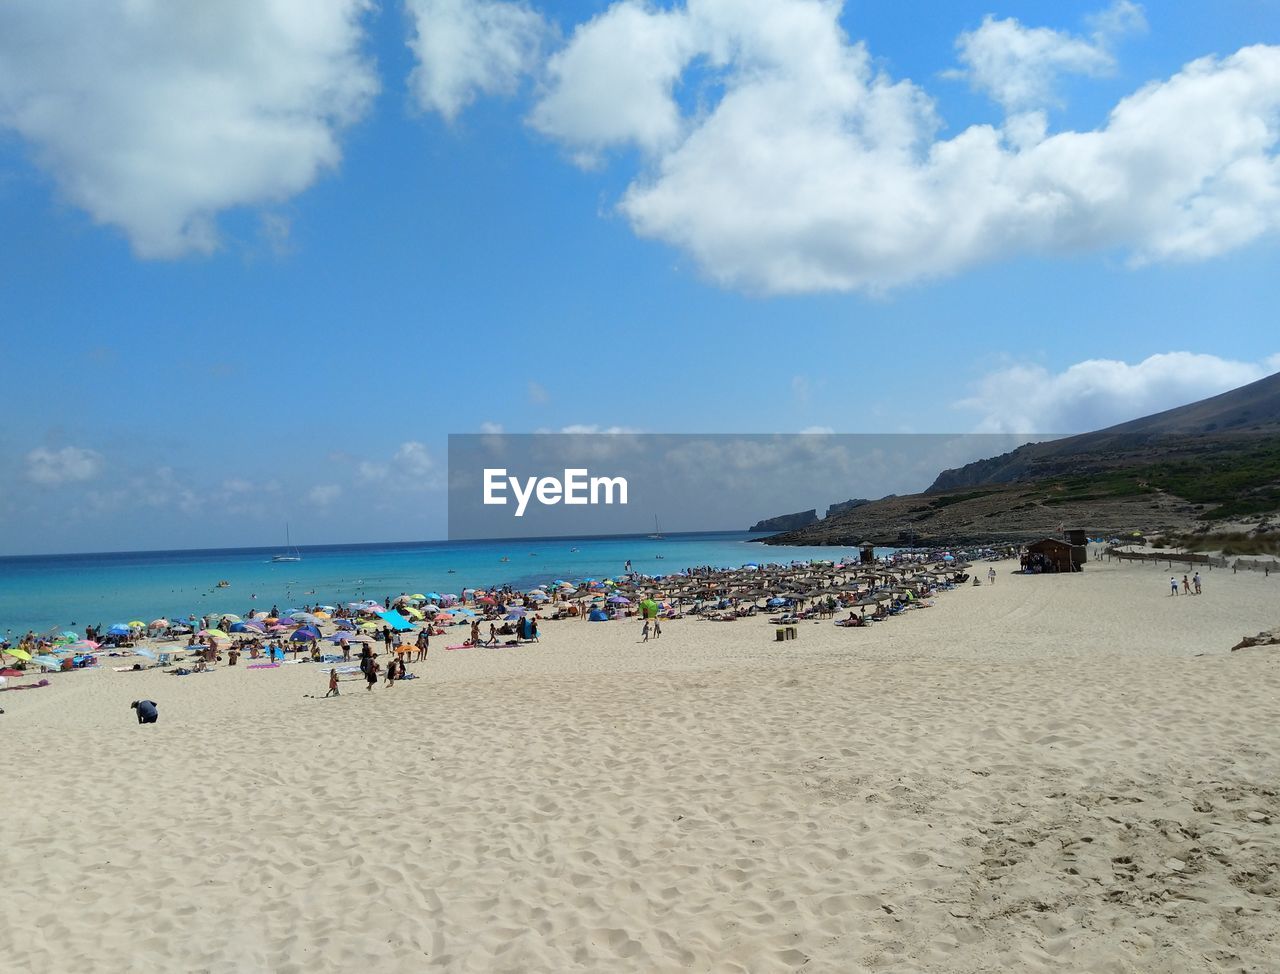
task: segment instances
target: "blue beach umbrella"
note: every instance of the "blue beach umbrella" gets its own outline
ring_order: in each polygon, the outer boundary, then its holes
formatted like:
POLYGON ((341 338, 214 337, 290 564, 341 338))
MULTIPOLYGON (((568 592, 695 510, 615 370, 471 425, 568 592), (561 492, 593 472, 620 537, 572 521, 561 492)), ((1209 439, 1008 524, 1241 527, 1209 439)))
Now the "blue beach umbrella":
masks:
POLYGON ((108 635, 128 635, 131 631, 130 627, 124 624, 113 624, 108 630, 108 635))

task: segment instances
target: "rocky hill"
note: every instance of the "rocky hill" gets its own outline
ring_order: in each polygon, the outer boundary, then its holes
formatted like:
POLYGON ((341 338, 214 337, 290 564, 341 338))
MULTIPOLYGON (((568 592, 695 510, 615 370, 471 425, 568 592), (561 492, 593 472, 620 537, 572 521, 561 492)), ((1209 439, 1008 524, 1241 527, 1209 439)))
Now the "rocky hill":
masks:
POLYGON ((765 539, 768 543, 852 545, 866 539, 884 544, 971 543, 1042 536, 1066 528, 1082 528, 1097 536, 1139 531, 1149 534, 1201 534, 1231 519, 1264 517, 1280 510, 1280 377, 1280 373, 1228 393, 1091 433, 1026 446, 1002 455, 941 473, 926 493, 882 499, 832 516, 806 528, 765 539))
POLYGON ((768 518, 759 521, 748 529, 751 532, 784 532, 800 530, 818 521, 816 509, 768 518))

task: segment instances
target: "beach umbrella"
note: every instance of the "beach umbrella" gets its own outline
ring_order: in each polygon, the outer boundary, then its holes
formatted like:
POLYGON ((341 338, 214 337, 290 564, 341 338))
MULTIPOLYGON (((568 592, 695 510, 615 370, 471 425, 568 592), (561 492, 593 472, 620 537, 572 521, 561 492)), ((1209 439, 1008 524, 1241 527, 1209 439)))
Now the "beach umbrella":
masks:
POLYGON ((30 661, 32 658, 31 654, 22 649, 7 649, 2 652, 23 661, 30 661))
POLYGON ((196 635, 207 636, 217 638, 226 638, 229 633, 217 628, 212 629, 202 630, 196 635))
POLYGON ((239 615, 231 613, 223 613, 218 615, 220 619, 232 622, 240 622, 241 618, 239 615))
POLYGON ((31 657, 31 661, 37 662, 38 664, 55 669, 60 669, 62 665, 62 661, 55 656, 45 654, 31 657))
POLYGON ((419 621, 425 617, 422 611, 412 607, 405 607, 400 610, 402 614, 419 621))
POLYGON ((614 595, 605 600, 609 603, 621 605, 625 604, 627 605, 631 604, 629 599, 620 595, 614 595))
POLYGON ((130 634, 131 630, 129 626, 125 624, 113 624, 108 630, 108 635, 126 635, 130 634))
POLYGON ((313 614, 299 611, 290 614, 289 618, 290 618, 297 622, 307 623, 311 623, 319 621, 318 617, 313 614))
POLYGON ((303 628, 293 633, 290 639, 293 641, 304 642, 308 642, 319 638, 318 634, 303 628))
POLYGON ((163 618, 159 618, 154 620, 149 624, 150 628, 157 628, 159 629, 166 628, 170 625, 169 620, 163 618))

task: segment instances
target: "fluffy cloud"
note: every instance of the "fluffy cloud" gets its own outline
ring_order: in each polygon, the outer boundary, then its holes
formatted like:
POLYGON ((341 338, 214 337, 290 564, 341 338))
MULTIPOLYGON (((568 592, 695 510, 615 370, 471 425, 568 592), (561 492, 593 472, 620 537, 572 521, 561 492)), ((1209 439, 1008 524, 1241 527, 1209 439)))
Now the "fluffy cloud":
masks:
POLYGON ((954 73, 968 78, 976 89, 984 91, 1010 111, 1041 107, 1051 99, 1054 80, 1061 74, 1100 75, 1110 73, 1116 65, 1109 46, 1117 36, 1145 26, 1141 8, 1128 0, 1121 0, 1111 8, 1094 18, 1095 32, 1089 39, 1046 28, 1027 28, 1014 19, 999 20, 987 15, 979 29, 962 34, 957 41, 959 57, 966 70, 954 73))
POLYGON ((674 141, 684 125, 673 97, 673 87, 697 49, 686 14, 654 10, 637 0, 623 0, 576 30, 570 43, 548 62, 549 90, 534 109, 530 121, 539 131, 575 145, 583 162, 592 162, 597 150, 631 141, 649 150, 663 149, 674 141))
POLYGON ((1206 398, 1257 380, 1280 369, 1280 354, 1259 362, 1234 361, 1207 354, 1173 352, 1154 355, 1134 365, 1115 360, 1087 360, 1055 374, 1040 366, 1020 365, 990 373, 979 382, 973 396, 956 404, 962 409, 979 414, 978 432, 1017 433, 1074 433, 1098 429, 1206 398))
MULTIPOLYGON (((944 140, 932 100, 912 81, 893 79, 878 68, 864 45, 849 41, 839 23, 841 5, 813 0, 688 0, 684 6, 662 11, 624 0, 578 29, 548 66, 548 87, 530 117, 531 124, 589 162, 602 148, 635 146, 647 161, 618 204, 636 232, 690 252, 707 275, 723 285, 764 292, 880 290, 1017 255, 1125 250, 1133 261, 1207 259, 1280 228, 1280 47, 1253 46, 1224 58, 1204 57, 1122 99, 1098 130, 1049 133, 1045 113, 1018 111, 1003 126, 973 125, 944 140)), ((991 20, 974 32, 968 64, 985 85, 1019 107, 1045 95, 1042 80, 1064 70, 1103 70, 1110 61, 1103 40, 1135 22, 1136 6, 1122 3, 1098 17, 1092 41, 991 20)))
POLYGON ((395 468, 414 477, 424 477, 431 473, 435 470, 435 463, 425 445, 416 441, 407 441, 399 447, 393 459, 395 468))
POLYGON ((275 203, 303 190, 341 157, 336 132, 362 114, 378 86, 371 64, 361 53, 361 18, 370 1, 225 0, 215 4, 173 4, 144 0, 84 4, 65 0, 20 0, 0 6, 0 128, 10 128, 27 140, 39 165, 51 175, 66 198, 100 222, 122 228, 140 257, 169 257, 212 250, 217 246, 216 215, 227 208, 275 203))
POLYGON ((479 94, 506 94, 514 90, 523 75, 533 69, 550 29, 541 16, 525 4, 495 0, 405 0, 413 31, 408 43, 418 62, 410 80, 411 90, 422 109, 438 112, 450 121, 479 94))
POLYGON ((101 454, 90 449, 68 446, 57 450, 45 447, 36 448, 27 453, 25 460, 25 477, 36 484, 48 486, 58 486, 64 484, 92 480, 100 474, 105 463, 101 454))
POLYGON ((326 507, 330 505, 340 497, 343 491, 341 485, 331 484, 313 486, 306 494, 307 501, 316 507, 326 507))
POLYGON ((406 490, 439 487, 442 481, 434 459, 425 445, 418 441, 404 441, 388 462, 363 460, 355 464, 356 480, 367 485, 385 483, 394 488, 406 490))

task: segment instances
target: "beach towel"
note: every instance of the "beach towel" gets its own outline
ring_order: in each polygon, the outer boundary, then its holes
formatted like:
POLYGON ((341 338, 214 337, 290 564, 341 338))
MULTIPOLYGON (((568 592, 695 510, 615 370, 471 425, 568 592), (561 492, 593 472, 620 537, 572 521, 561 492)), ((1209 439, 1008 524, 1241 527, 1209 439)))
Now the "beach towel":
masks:
POLYGON ((34 689, 51 685, 47 679, 41 679, 38 683, 25 685, 11 686, 0 688, 3 692, 23 690, 34 689))
POLYGON ((252 669, 273 668, 279 668, 280 663, 257 663, 255 664, 248 664, 246 668, 252 669))
POLYGON ((461 650, 477 648, 476 645, 461 644, 459 645, 453 645, 444 647, 447 650, 461 650))

